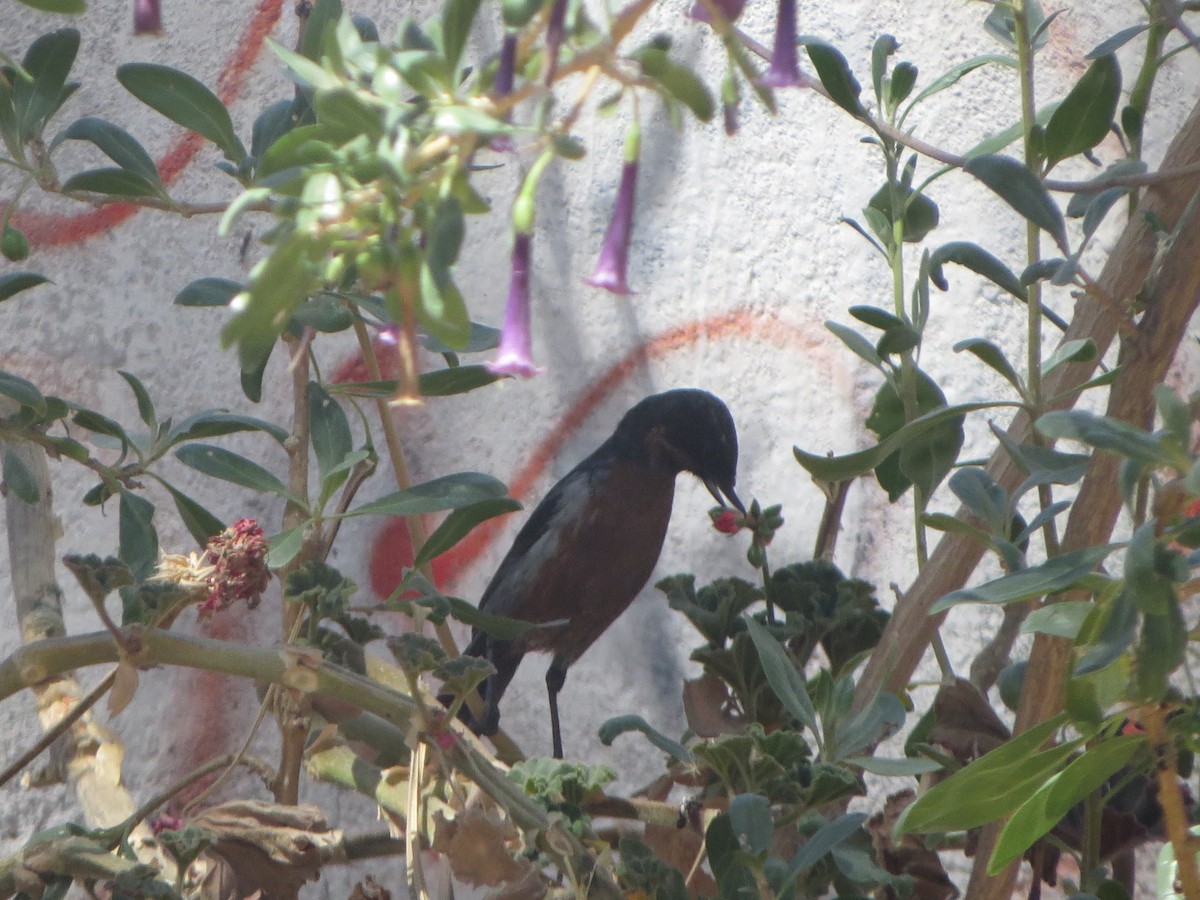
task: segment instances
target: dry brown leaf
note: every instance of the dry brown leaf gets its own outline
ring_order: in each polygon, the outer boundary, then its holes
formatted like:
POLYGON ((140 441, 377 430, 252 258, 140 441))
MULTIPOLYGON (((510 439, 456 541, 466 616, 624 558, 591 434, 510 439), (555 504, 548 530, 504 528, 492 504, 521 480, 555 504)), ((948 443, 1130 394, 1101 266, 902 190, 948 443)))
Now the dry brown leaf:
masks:
POLYGON ((108 696, 107 706, 110 718, 114 718, 124 710, 135 696, 139 683, 139 674, 137 668, 127 660, 122 660, 115 669, 113 685, 108 696))
POLYGON ((495 886, 522 878, 529 870, 531 866, 514 858, 509 848, 519 852, 520 836, 511 825, 494 812, 477 807, 460 812, 452 821, 437 813, 433 848, 445 854, 456 878, 474 886, 495 886))
MULTIPOLYGON (((906 835, 898 845, 893 842, 894 825, 901 814, 915 799, 916 793, 910 789, 889 796, 882 811, 869 819, 865 827, 872 839, 878 860, 885 869, 894 875, 906 875, 914 878, 914 890, 910 896, 916 900, 949 900, 958 896, 958 890, 950 880, 936 852, 925 847, 917 835, 906 835)), ((883 900, 895 900, 896 894, 889 887, 881 893, 883 900)))
POLYGON ((700 737, 708 738, 742 731, 745 725, 744 717, 734 712, 733 700, 724 681, 712 673, 706 673, 699 678, 686 681, 683 688, 683 704, 689 728, 700 737))
POLYGON ((392 900, 392 894, 378 883, 369 873, 364 879, 356 884, 347 900, 392 900))
POLYGON ((536 871, 530 870, 518 881, 507 884, 488 895, 488 900, 539 900, 547 895, 548 888, 536 871))
MULTIPOLYGON (((654 851, 657 856, 679 870, 686 878, 702 849, 704 844, 703 837, 698 831, 691 827, 680 828, 649 823, 645 828, 642 841, 654 851)), ((692 897, 711 897, 717 894, 717 884, 710 875, 702 869, 698 869, 689 886, 692 897)))
MULTIPOLYGON (((237 897, 246 897, 260 890, 264 898, 294 897, 304 883, 319 878, 321 864, 326 855, 341 844, 341 833, 329 827, 319 809, 312 806, 287 806, 254 800, 235 800, 204 810, 190 823, 208 829, 216 835, 217 841, 207 854, 229 865, 235 878, 237 897)), ((227 884, 227 876, 221 875, 221 885, 227 884)))
POLYGON ((996 748, 1011 738, 1011 733, 987 701, 974 686, 960 677, 953 684, 940 686, 934 701, 935 726, 930 734, 930 741, 944 747, 957 759, 964 764, 996 748))

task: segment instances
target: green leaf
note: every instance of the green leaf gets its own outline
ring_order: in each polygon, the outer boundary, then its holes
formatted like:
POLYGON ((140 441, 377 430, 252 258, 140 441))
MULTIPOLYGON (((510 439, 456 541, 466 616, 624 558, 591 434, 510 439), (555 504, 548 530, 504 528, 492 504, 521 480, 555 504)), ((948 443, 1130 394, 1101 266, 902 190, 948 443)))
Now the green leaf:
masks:
POLYGON ((881 757, 847 757, 842 760, 844 764, 855 766, 873 774, 885 777, 918 776, 942 770, 945 766, 934 760, 922 757, 888 758, 881 757))
POLYGON ((118 369, 118 373, 126 381, 134 395, 140 417, 152 432, 157 428, 157 418, 152 400, 141 381, 131 373, 118 369))
POLYGON ((1062 365, 1070 363, 1091 362, 1098 358, 1098 348, 1092 338, 1065 341, 1053 352, 1051 356, 1043 361, 1041 368, 1043 377, 1062 365))
POLYGON ((32 80, 17 78, 12 81, 13 110, 19 138, 22 143, 40 135, 46 123, 57 111, 73 89, 67 81, 78 51, 80 36, 76 29, 64 28, 40 36, 31 44, 22 61, 22 67, 32 80))
POLYGON ((304 58, 315 62, 319 59, 323 42, 326 32, 337 24, 343 15, 343 7, 340 0, 316 0, 311 7, 304 33, 304 38, 299 49, 304 58))
POLYGON ((43 284, 52 283, 48 278, 38 273, 23 271, 0 275, 0 301, 7 300, 18 293, 43 284))
POLYGON ((1145 465, 1162 465, 1171 463, 1172 459, 1162 447, 1159 439, 1124 421, 1095 415, 1083 410, 1063 410, 1044 414, 1035 424, 1039 432, 1052 439, 1067 438, 1083 442, 1097 448, 1114 452, 1145 465))
POLYGON ((1095 59, 1051 117, 1044 131, 1044 150, 1048 169, 1060 161, 1093 148, 1106 137, 1112 125, 1121 91, 1121 75, 1116 56, 1110 53, 1095 59))
POLYGON ((1018 808, 1004 827, 988 865, 988 874, 995 875, 1009 863, 1018 858, 1035 842, 1057 825, 1068 812, 1094 791, 1100 788, 1146 744, 1145 737, 1136 735, 1114 737, 1088 748, 1061 772, 1051 776, 1037 792, 1018 808))
POLYGON ((921 339, 921 335, 909 325, 900 325, 889 329, 881 336, 875 348, 880 357, 899 356, 919 346, 921 339))
POLYGON ((31 505, 36 504, 40 496, 40 492, 37 480, 29 469, 16 453, 10 448, 5 450, 2 467, 2 475, 4 487, 26 503, 31 505))
POLYGON ((671 97, 687 106, 700 121, 709 122, 715 111, 715 105, 710 91, 691 69, 672 60, 666 51, 654 46, 646 46, 636 51, 633 55, 638 62, 644 75, 658 82, 671 97))
POLYGON ((751 793, 736 795, 730 803, 729 810, 730 823, 740 845, 754 855, 760 855, 769 850, 774 832, 774 824, 771 814, 771 804, 767 797, 751 793))
POLYGON ((788 865, 788 877, 793 880, 812 867, 833 849, 858 832, 868 817, 862 813, 847 813, 823 825, 793 856, 788 865))
POLYGON ((423 396, 446 396, 463 393, 494 383, 500 377, 491 372, 485 365, 472 365, 470 366, 458 366, 446 369, 422 373, 420 377, 420 388, 423 396))
POLYGON ((886 74, 888 57, 894 54, 899 47, 899 43, 893 35, 883 34, 878 37, 872 46, 871 65, 872 85, 878 102, 882 105, 883 101, 883 80, 886 74))
POLYGON ((25 379, 7 372, 0 371, 0 395, 7 396, 23 406, 29 407, 40 415, 45 413, 47 409, 47 403, 46 399, 37 387, 31 382, 25 379))
POLYGON ((536 629, 562 624, 559 620, 548 623, 534 623, 491 614, 481 611, 474 605, 458 597, 446 596, 439 599, 446 601, 454 618, 501 640, 514 640, 536 629))
POLYGON ((896 219, 893 196, 893 191, 901 192, 898 203, 902 203, 902 241, 908 243, 919 243, 936 227, 940 219, 940 213, 936 203, 926 196, 910 188, 884 184, 872 197, 864 214, 870 221, 871 217, 868 211, 873 209, 882 215, 888 226, 886 233, 879 236, 889 245, 895 242, 892 226, 896 219))
POLYGON ((1076 600, 1055 602, 1031 612, 1021 626, 1020 633, 1044 633, 1073 640, 1077 637, 1085 619, 1095 610, 1096 606, 1092 601, 1076 600))
POLYGON ((168 483, 161 482, 171 495, 178 513, 189 533, 201 548, 205 547, 208 539, 222 532, 225 526, 223 522, 192 498, 178 490, 168 483))
POLYGON ((985 546, 990 546, 992 542, 990 535, 986 532, 952 515, 941 513, 924 513, 921 517, 922 524, 935 530, 963 535, 985 546))
POLYGON ((897 316, 887 311, 877 307, 862 305, 848 307, 848 311, 853 317, 866 324, 886 332, 892 329, 905 326, 905 322, 897 316))
POLYGON ((145 182, 156 186, 160 191, 164 190, 156 165, 148 153, 136 139, 121 127, 102 119, 94 117, 85 117, 73 122, 55 141, 76 140, 91 142, 121 168, 138 176, 145 182))
POLYGON ((465 233, 464 217, 459 201, 451 196, 440 199, 434 212, 432 222, 425 232, 425 259, 434 273, 440 275, 449 271, 457 261, 465 233))
POLYGON ((479 9, 481 0, 449 0, 444 7, 442 18, 442 42, 443 52, 447 62, 452 69, 457 68, 471 28, 479 9))
POLYGON ((245 288, 242 284, 228 279, 213 277, 206 277, 192 281, 181 290, 173 300, 176 305, 188 307, 224 307, 229 305, 233 298, 245 288))
POLYGON ((67 179, 61 187, 64 192, 83 191, 121 197, 163 197, 163 192, 159 187, 136 173, 123 169, 111 167, 84 171, 76 174, 67 179))
POLYGON ((1137 604, 1128 590, 1121 590, 1110 602, 1104 616, 1099 634, 1093 639, 1088 636, 1085 652, 1075 667, 1074 674, 1078 676, 1088 675, 1106 668, 1118 659, 1132 643, 1138 619, 1137 604))
POLYGON ((920 92, 909 105, 910 110, 928 97, 954 86, 964 76, 977 69, 987 65, 1001 65, 1009 68, 1016 69, 1018 65, 1016 60, 1009 56, 993 54, 974 57, 956 65, 949 69, 920 92))
POLYGON ((257 370, 268 356, 292 313, 317 284, 316 274, 309 263, 305 237, 294 232, 256 267, 246 293, 235 298, 235 306, 241 302, 241 307, 221 331, 222 347, 237 346, 241 368, 245 371, 257 370))
POLYGON ((296 103, 294 99, 284 99, 266 107, 256 118, 253 124, 250 153, 256 160, 261 161, 264 154, 274 143, 294 127, 297 120, 292 116, 296 103))
POLYGON ((971 353, 1003 377, 1023 396, 1025 388, 1022 380, 1000 348, 991 342, 981 338, 972 338, 956 343, 952 349, 956 352, 966 351, 971 353))
POLYGON ((1095 47, 1084 57, 1087 59, 1094 59, 1111 54, 1150 27, 1148 23, 1142 23, 1121 30, 1110 36, 1095 47))
POLYGON ((440 275, 427 264, 422 264, 420 279, 421 290, 420 295, 421 301, 418 311, 418 319, 423 328, 453 349, 462 350, 468 341, 470 333, 470 322, 468 310, 459 290, 447 272, 440 275))
POLYGON ((1083 740, 1082 738, 1044 750, 1038 750, 1066 721, 1066 713, 1061 713, 1011 739, 928 790, 903 812, 894 828, 896 835, 967 830, 1001 818, 1033 795, 1044 782, 1047 775, 1056 770, 1083 740))
POLYGON ((119 440, 123 447, 129 443, 128 437, 123 427, 116 421, 94 410, 80 408, 76 411, 72 418, 73 422, 80 427, 101 435, 107 436, 119 440))
POLYGON ((807 727, 819 742, 820 734, 816 719, 816 713, 802 677, 783 646, 765 627, 752 617, 746 616, 744 622, 757 651, 769 684, 789 715, 807 727))
POLYGON ((176 457, 186 465, 204 474, 260 492, 269 493, 300 503, 277 477, 263 467, 244 457, 218 446, 197 443, 186 445, 175 450, 176 457))
POLYGON ((848 327, 832 321, 825 321, 825 327, 840 339, 852 352, 877 369, 882 368, 882 360, 875 348, 865 337, 848 327))
POLYGON ((975 411, 1019 405, 1011 402, 979 402, 943 407, 915 419, 873 447, 846 455, 833 457, 810 453, 797 447, 793 449, 797 460, 815 480, 834 482, 854 478, 872 470, 891 454, 915 437, 930 432, 945 422, 975 411))
MULTIPOLYGON (((894 503, 913 483, 918 486, 924 497, 928 498, 952 468, 963 442, 963 419, 955 417, 909 439, 893 454, 883 460, 875 468, 876 477, 894 503)), ((906 425, 909 414, 892 381, 888 381, 879 390, 871 413, 865 423, 884 441, 906 425)), ((926 373, 918 370, 916 374, 916 411, 919 416, 944 408, 945 398, 941 390, 926 373)))
POLYGON ((310 381, 307 390, 311 441, 317 460, 320 477, 323 481, 353 449, 353 441, 347 417, 339 403, 328 394, 318 382, 310 381))
POLYGON ((934 604, 930 613, 937 613, 963 602, 978 602, 992 604, 1003 604, 1031 599, 1063 591, 1088 574, 1119 545, 1108 544, 1089 547, 1054 557, 1041 564, 1004 576, 973 588, 965 588, 947 594, 934 604))
POLYGON ((340 518, 367 515, 411 516, 468 506, 487 500, 499 499, 506 496, 507 490, 503 483, 493 477, 479 473, 465 472, 441 477, 407 489, 398 491, 350 510, 340 518))
POLYGON ((1136 698, 1155 703, 1161 702, 1171 688, 1170 677, 1183 662, 1188 640, 1188 630, 1177 603, 1172 603, 1164 613, 1144 614, 1135 670, 1136 698))
POLYGON ((897 108, 909 95, 914 87, 918 74, 918 68, 910 62, 902 61, 895 66, 889 88, 889 93, 887 101, 891 109, 897 108))
POLYGON ((1048 233, 1065 252, 1067 240, 1062 214, 1037 176, 1025 164, 1006 156, 991 154, 969 159, 964 170, 977 178, 998 195, 1015 210, 1031 222, 1048 233))
POLYGON ((299 554, 303 547, 304 533, 311 523, 305 522, 270 538, 267 559, 268 566, 273 569, 277 569, 287 565, 299 554))
POLYGON ((491 518, 520 510, 523 504, 513 498, 505 497, 480 502, 453 510, 429 537, 414 560, 413 567, 419 567, 453 547, 478 525, 491 518))
POLYGON ((982 467, 969 466, 960 469, 949 478, 948 486, 958 499, 988 527, 993 534, 1007 535, 1011 516, 1006 492, 982 467))
POLYGON ((845 57, 833 45, 822 39, 809 36, 800 36, 796 42, 804 46, 822 83, 835 103, 856 117, 864 113, 859 99, 861 87, 851 71, 845 57))
POLYGON ((219 98, 197 79, 172 67, 148 63, 128 63, 117 68, 117 80, 135 97, 172 121, 205 137, 218 146, 230 162, 238 165, 247 155, 244 147, 235 133, 229 113, 219 98))
POLYGON ((36 10, 53 14, 66 14, 70 15, 82 13, 86 10, 86 3, 82 0, 18 0, 25 5, 36 10))
POLYGON ((897 731, 903 725, 906 715, 903 703, 893 694, 881 692, 874 697, 869 705, 847 719, 838 721, 829 756, 832 761, 840 761, 878 743, 897 731))
POLYGON ((629 714, 608 719, 599 727, 598 737, 605 746, 611 746, 616 737, 622 734, 634 731, 641 732, 650 743, 676 760, 687 763, 693 762, 693 755, 684 745, 665 736, 648 724, 642 716, 629 714))
POLYGON ((963 266, 986 278, 1004 290, 1023 301, 1027 300, 1027 292, 1015 274, 997 258, 987 251, 972 242, 959 241, 945 244, 936 249, 931 256, 930 263, 931 280, 943 291, 947 287, 942 270, 944 263, 951 262, 963 266))
POLYGON ((172 444, 187 440, 216 437, 241 432, 260 431, 269 435, 281 444, 286 440, 289 434, 287 430, 277 425, 255 417, 231 413, 221 410, 211 410, 196 414, 182 421, 172 429, 169 441, 172 444))
POLYGON ((153 524, 154 505, 147 500, 122 488, 120 492, 119 511, 119 557, 133 572, 139 581, 144 580, 154 568, 158 557, 158 536, 153 524))

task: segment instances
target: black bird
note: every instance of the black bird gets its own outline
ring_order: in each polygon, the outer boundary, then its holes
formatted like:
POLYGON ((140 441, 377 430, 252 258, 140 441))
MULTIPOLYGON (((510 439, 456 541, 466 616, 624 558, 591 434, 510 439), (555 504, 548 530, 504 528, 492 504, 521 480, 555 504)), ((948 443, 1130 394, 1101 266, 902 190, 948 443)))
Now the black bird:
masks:
POLYGON ((479 608, 489 613, 536 623, 567 622, 533 630, 515 640, 499 640, 477 629, 464 654, 488 659, 497 670, 480 688, 484 706, 482 717, 474 721, 464 708, 464 717, 476 732, 490 736, 498 729, 499 703, 525 653, 538 650, 555 654, 546 676, 549 700, 554 757, 563 757, 557 702, 568 669, 631 603, 644 586, 657 562, 670 520, 676 474, 687 470, 698 477, 722 506, 727 501, 744 514, 744 507, 734 490, 738 452, 735 424, 725 404, 711 393, 694 389, 677 389, 645 398, 626 413, 610 438, 557 483, 525 523, 481 598, 479 608))

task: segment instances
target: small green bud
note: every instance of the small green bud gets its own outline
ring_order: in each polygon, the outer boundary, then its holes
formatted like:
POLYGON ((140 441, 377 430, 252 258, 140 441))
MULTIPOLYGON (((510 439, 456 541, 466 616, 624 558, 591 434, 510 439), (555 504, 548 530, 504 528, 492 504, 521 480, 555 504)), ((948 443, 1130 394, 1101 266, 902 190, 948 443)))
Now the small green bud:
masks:
POLYGON ((524 27, 538 12, 543 4, 543 0, 502 0, 502 15, 505 25, 514 29, 524 27))
POLYGON ((29 244, 25 235, 20 230, 5 224, 2 237, 0 237, 0 251, 6 259, 15 263, 23 260, 29 255, 29 244))

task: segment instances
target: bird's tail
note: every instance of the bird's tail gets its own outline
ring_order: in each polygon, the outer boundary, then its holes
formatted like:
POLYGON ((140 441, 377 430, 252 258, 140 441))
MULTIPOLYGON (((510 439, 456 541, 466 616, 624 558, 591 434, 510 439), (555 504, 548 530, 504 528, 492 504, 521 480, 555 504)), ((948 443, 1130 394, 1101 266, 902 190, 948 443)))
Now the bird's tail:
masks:
MULTIPOLYGON (((499 719, 499 703, 513 677, 524 654, 516 649, 511 641, 498 640, 477 629, 467 647, 462 651, 463 655, 486 659, 494 665, 496 672, 479 685, 478 691, 483 704, 481 718, 476 718, 465 703, 459 708, 458 717, 477 734, 490 735, 497 731, 499 719)), ((448 706, 453 699, 452 695, 439 696, 439 701, 448 706)))

